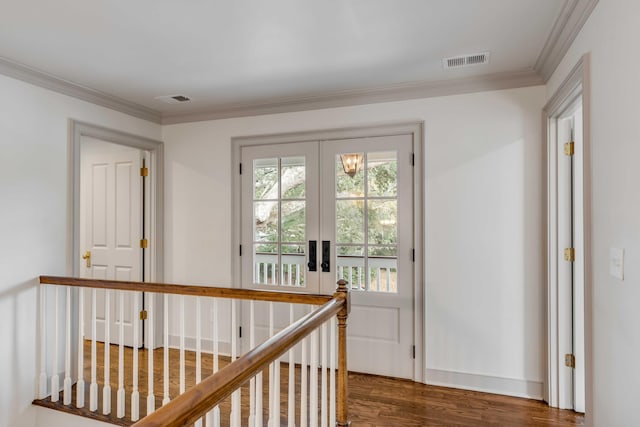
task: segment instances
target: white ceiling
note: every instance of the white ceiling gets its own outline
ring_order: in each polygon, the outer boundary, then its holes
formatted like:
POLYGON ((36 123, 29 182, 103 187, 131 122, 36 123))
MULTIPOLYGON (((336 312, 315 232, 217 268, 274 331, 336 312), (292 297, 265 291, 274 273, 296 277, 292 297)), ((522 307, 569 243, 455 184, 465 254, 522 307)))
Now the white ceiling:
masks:
POLYGON ((409 82, 429 82, 500 73, 532 70, 566 0, 202 0, 0 0, 0 56, 71 82, 112 95, 163 113, 184 113, 238 105, 267 103, 275 99, 307 97, 330 92, 377 87, 409 82), (485 51, 491 51, 490 64, 457 70, 443 70, 442 57, 485 51), (170 105, 154 99, 158 96, 181 94, 194 98, 192 103, 170 105))

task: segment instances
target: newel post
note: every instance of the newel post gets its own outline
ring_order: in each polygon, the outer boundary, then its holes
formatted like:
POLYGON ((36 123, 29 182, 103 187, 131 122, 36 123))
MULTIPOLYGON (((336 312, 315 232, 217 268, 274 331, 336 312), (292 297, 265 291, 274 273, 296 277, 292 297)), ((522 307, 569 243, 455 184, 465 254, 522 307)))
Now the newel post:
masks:
POLYGON ((346 300, 341 310, 337 315, 338 321, 338 351, 337 396, 336 426, 343 427, 349 426, 348 415, 348 393, 347 348, 347 320, 351 307, 349 290, 347 286, 347 281, 342 279, 337 282, 338 288, 334 295, 335 298, 340 298, 346 300))

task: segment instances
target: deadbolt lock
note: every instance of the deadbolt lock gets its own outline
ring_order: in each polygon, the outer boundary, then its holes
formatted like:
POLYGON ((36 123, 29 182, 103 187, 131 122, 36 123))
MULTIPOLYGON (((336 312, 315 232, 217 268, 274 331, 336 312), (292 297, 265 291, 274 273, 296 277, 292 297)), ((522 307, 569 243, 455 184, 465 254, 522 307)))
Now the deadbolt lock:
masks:
POLYGON ((82 256, 82 259, 84 259, 86 263, 86 268, 90 268, 91 266, 91 253, 90 251, 86 251, 82 256))

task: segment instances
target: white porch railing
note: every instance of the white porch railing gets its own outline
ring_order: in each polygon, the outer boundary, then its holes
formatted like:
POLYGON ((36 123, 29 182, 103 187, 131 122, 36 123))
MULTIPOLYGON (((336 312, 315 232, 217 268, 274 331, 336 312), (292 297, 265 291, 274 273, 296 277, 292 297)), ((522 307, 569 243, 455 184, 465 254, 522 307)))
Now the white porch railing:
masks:
MULTIPOLYGON (((393 293, 397 293, 397 257, 368 257, 367 261, 369 274, 369 279, 367 283, 365 272, 365 258, 360 256, 337 256, 337 279, 343 279, 350 283, 350 290, 393 293)), ((279 272, 281 286, 304 286, 303 277, 305 270, 306 256, 302 254, 281 254, 282 269, 278 269, 278 254, 272 254, 256 253, 254 257, 254 282, 267 285, 277 285, 278 270, 279 272)))

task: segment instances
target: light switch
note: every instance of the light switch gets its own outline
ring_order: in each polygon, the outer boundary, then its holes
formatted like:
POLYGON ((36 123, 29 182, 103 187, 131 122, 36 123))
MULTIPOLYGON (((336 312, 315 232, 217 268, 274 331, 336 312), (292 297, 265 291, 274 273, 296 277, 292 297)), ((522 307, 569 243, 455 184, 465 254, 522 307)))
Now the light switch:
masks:
POLYGON ((616 248, 610 248, 610 258, 609 269, 610 275, 621 280, 624 280, 624 249, 616 248))

